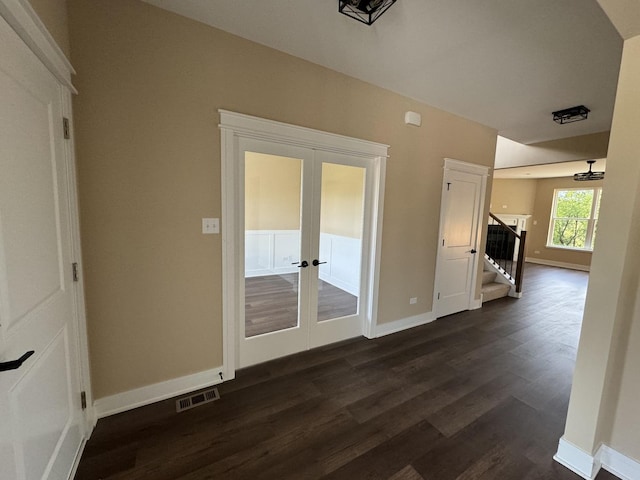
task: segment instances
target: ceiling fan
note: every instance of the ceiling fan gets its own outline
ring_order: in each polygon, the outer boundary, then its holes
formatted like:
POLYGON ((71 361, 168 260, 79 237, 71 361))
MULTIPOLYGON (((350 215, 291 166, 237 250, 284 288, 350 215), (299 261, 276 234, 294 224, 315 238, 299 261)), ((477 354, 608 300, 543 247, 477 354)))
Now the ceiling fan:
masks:
POLYGON ((603 180, 605 173, 604 171, 596 172, 592 172, 592 167, 596 160, 587 160, 588 165, 589 163, 589 168, 588 172, 573 174, 574 181, 582 181, 603 180))

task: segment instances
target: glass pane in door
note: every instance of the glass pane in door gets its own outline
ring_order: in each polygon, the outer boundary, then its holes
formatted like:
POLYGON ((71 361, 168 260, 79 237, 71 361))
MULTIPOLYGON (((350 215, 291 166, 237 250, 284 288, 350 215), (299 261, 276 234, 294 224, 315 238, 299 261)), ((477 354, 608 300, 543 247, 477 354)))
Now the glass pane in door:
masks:
POLYGON ((301 247, 301 184, 302 160, 298 159, 245 151, 245 334, 246 338, 299 326, 299 267, 301 247))
POLYGON ((357 314, 359 308, 361 261, 364 216, 365 168, 324 162, 322 168, 319 257, 318 302, 317 320, 323 321, 357 314))

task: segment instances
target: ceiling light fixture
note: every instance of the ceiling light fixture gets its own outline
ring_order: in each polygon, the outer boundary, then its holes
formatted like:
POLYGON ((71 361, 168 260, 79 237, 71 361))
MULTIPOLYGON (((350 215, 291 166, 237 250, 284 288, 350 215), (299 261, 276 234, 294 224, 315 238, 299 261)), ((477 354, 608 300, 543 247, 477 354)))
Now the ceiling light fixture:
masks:
POLYGON ((587 172, 574 174, 574 181, 582 181, 603 180, 605 173, 604 171, 596 172, 592 172, 592 166, 595 162, 595 160, 586 160, 589 165, 589 171, 587 172))
POLYGON ((560 124, 572 123, 577 121, 586 120, 590 111, 588 108, 583 105, 572 107, 565 109, 553 112, 553 120, 560 124))
POLYGON ((339 12, 352 18, 368 25, 372 25, 380 16, 394 4, 398 0, 338 0, 338 4, 339 12))

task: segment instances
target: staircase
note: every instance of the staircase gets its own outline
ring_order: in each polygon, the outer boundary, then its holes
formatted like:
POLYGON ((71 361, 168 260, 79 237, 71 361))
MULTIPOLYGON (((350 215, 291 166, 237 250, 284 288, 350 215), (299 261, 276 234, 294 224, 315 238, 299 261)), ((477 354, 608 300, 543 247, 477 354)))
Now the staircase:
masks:
POLYGON ((511 286, 508 284, 496 282, 497 271, 489 271, 484 269, 482 279, 482 286, 481 290, 483 303, 500 298, 505 297, 510 293, 511 286))
POLYGON ((518 298, 522 297, 522 284, 525 255, 525 245, 527 232, 523 230, 517 233, 493 214, 489 213, 490 220, 485 251, 481 293, 482 292, 482 303, 507 296, 518 298))

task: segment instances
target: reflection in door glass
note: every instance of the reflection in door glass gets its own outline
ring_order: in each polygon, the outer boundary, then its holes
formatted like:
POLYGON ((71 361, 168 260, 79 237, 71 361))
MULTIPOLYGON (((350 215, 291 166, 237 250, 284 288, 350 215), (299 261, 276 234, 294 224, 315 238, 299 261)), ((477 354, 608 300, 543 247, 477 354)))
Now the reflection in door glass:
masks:
POLYGON ((364 198, 365 168, 328 163, 323 163, 322 168, 320 243, 319 254, 318 309, 318 322, 357 314, 360 294, 360 283, 364 198))
POLYGON ((301 224, 300 220, 302 160, 251 152, 245 152, 245 338, 299 326, 298 295, 299 288, 300 234, 301 224))

